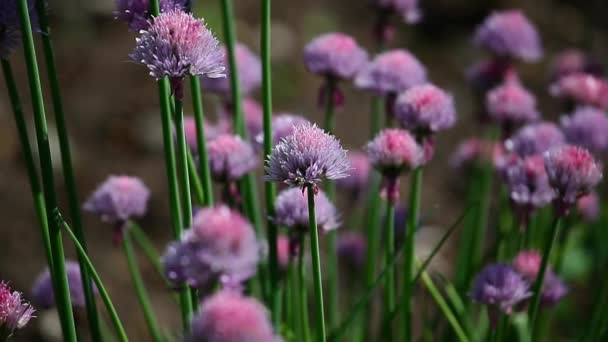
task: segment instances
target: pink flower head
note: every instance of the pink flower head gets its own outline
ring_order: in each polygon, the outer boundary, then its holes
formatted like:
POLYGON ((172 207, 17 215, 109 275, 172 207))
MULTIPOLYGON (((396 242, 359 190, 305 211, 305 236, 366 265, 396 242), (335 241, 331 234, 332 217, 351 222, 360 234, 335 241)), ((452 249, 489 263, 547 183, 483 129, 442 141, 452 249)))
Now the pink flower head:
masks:
POLYGON ((294 127, 292 135, 283 139, 275 145, 271 153, 267 158, 268 163, 265 169, 267 173, 265 177, 266 181, 282 182, 294 187, 304 188, 308 185, 315 185, 325 179, 339 179, 347 177, 351 166, 345 151, 335 137, 326 133, 315 125, 305 124, 294 127))
POLYGON ((304 63, 309 71, 316 74, 337 79, 348 80, 352 79, 367 61, 367 52, 357 44, 353 38, 343 33, 327 33, 317 37, 307 44, 304 50, 304 63))
MULTIPOLYGON (((261 62, 256 54, 243 44, 237 43, 235 46, 235 52, 236 62, 239 80, 240 90, 243 95, 249 95, 261 85, 262 77, 262 71, 261 62)), ((229 76, 231 70, 227 70, 227 78, 215 78, 208 76, 202 78, 202 85, 205 90, 223 97, 226 100, 230 101, 232 96, 229 76)), ((223 64, 228 66, 228 55, 225 47, 220 49, 225 57, 224 58, 223 64)))
MULTIPOLYGON (((149 0, 115 0, 116 6, 115 16, 119 19, 125 21, 128 25, 130 31, 138 32, 146 29, 149 27, 152 16, 149 11, 150 5, 149 0)), ((174 10, 185 10, 188 0, 160 0, 159 3, 161 13, 168 12, 174 10)))
POLYGON ((382 95, 396 94, 406 90, 415 85, 426 83, 427 79, 427 75, 425 67, 420 63, 416 57, 406 50, 402 49, 398 49, 385 52, 376 56, 373 61, 369 62, 356 77, 355 84, 358 88, 369 90, 377 94, 382 95))
POLYGON ((588 73, 597 76, 601 76, 603 73, 601 65, 587 54, 581 50, 575 49, 566 49, 555 56, 551 64, 550 72, 552 81, 556 81, 563 77, 573 74, 580 73, 588 73))
POLYGON ((579 107, 571 115, 561 117, 561 123, 562 129, 568 143, 585 148, 595 153, 605 152, 608 148, 608 118, 605 112, 592 107, 579 107))
POLYGON ((348 155, 352 168, 349 176, 338 180, 335 184, 340 188, 348 191, 352 194, 358 195, 366 188, 369 182, 369 177, 371 166, 367 153, 355 151, 350 151, 348 155))
POLYGON ((424 155, 422 148, 418 145, 416 141, 407 131, 399 129, 385 129, 379 133, 372 141, 367 144, 367 151, 370 162, 377 169, 386 177, 397 177, 401 172, 406 172, 419 166, 423 163, 424 155))
POLYGON ((594 159, 590 152, 582 148, 570 145, 565 145, 551 149, 544 153, 545 164, 550 184, 553 188, 556 194, 556 200, 563 207, 559 209, 566 210, 576 203, 577 199, 591 192, 596 185, 601 181, 602 177, 601 167, 594 159))
POLYGON ((467 68, 465 74, 467 80, 475 91, 481 94, 485 94, 489 90, 502 83, 509 74, 513 73, 513 68, 512 64, 502 59, 491 58, 477 62, 467 68))
POLYGON ((212 175, 215 180, 222 182, 228 182, 235 181, 252 171, 258 166, 257 157, 253 148, 249 143, 242 140, 239 136, 227 134, 222 134, 210 141, 207 144, 209 163, 212 175))
POLYGON ((456 118, 456 113, 452 96, 441 89, 431 84, 426 84, 412 87, 400 94, 397 98, 394 109, 396 117, 401 126, 417 134, 425 136, 451 127, 455 124, 456 118))
POLYGON ((583 218, 585 220, 589 222, 595 222, 599 218, 601 210, 600 205, 600 201, 597 192, 594 191, 578 199, 577 204, 577 211, 583 218))
POLYGON ((540 115, 537 109, 535 97, 516 80, 507 80, 501 85, 491 90, 486 96, 486 108, 489 115, 492 120, 503 125, 511 126, 523 124, 538 120, 540 115))
POLYGON ((526 250, 518 253, 513 259, 512 264, 515 270, 521 274, 527 279, 533 281, 535 280, 540 269, 542 258, 539 252, 535 250, 526 250))
POLYGON ((185 283, 192 287, 202 287, 210 284, 216 280, 231 284, 242 282, 255 274, 257 264, 260 257, 260 247, 251 224, 237 212, 225 206, 218 206, 201 209, 194 215, 192 227, 186 231, 181 240, 171 243, 168 247, 163 258, 165 274, 170 281, 177 284, 185 283))
POLYGON ((111 175, 100 185, 86 201, 83 206, 84 210, 100 216, 102 221, 112 224, 121 224, 132 218, 138 218, 145 215, 150 194, 149 190, 140 178, 123 175, 117 176, 111 175))
POLYGON ((608 108, 608 81, 593 75, 582 73, 575 73, 563 77, 556 81, 550 88, 550 93, 554 96, 576 104, 593 106, 604 110, 608 108))
POLYGON ((25 327, 33 316, 35 311, 33 307, 22 299, 22 294, 16 291, 12 291, 6 282, 0 282, 0 337, 7 338, 11 336, 16 330, 19 330, 25 327))
POLYGON ((421 11, 419 7, 418 0, 374 0, 373 3, 376 7, 382 10, 387 10, 396 13, 401 16, 406 23, 410 24, 414 24, 419 22, 422 16, 421 11))
MULTIPOLYGON (((310 124, 310 121, 303 117, 302 116, 289 113, 278 113, 273 115, 272 124, 272 137, 273 145, 278 143, 284 138, 292 134, 295 126, 306 124, 310 124)), ((263 132, 259 132, 261 133, 256 136, 256 142, 259 146, 263 146, 263 138, 264 140, 263 132)))
POLYGON ((543 158, 539 155, 526 157, 522 159, 517 158, 516 160, 505 167, 504 171, 510 199, 515 206, 524 211, 525 219, 531 210, 543 207, 551 202, 555 195, 549 184, 543 158))
MULTIPOLYGON (((308 231, 309 227, 309 214, 307 196, 307 188, 303 191, 297 188, 292 188, 281 191, 278 195, 275 201, 275 220, 276 224, 293 230, 297 232, 308 231)), ((315 197, 315 211, 318 230, 329 231, 339 227, 339 219, 337 210, 333 204, 327 197, 323 191, 319 190, 315 197)))
POLYGON ((246 297, 236 292, 224 290, 212 295, 203 301, 198 312, 193 318, 191 323, 192 329, 191 335, 188 341, 193 342, 236 342, 240 341, 263 342, 281 342, 280 338, 275 335, 267 309, 254 298, 246 297))
POLYGON ((526 62, 533 62, 539 60, 543 55, 540 37, 536 29, 520 10, 507 10, 505 11, 495 12, 485 19, 485 21, 478 27, 474 37, 475 44, 489 51, 498 57, 503 57, 515 59, 520 59, 526 62))
POLYGON ((505 142, 505 146, 508 151, 515 153, 521 157, 525 157, 533 155, 541 154, 551 148, 564 144, 565 140, 564 135, 557 125, 550 122, 540 122, 526 125, 515 132, 515 134, 505 142))
MULTIPOLYGON (((32 295, 34 304, 39 307, 47 309, 55 306, 55 299, 51 277, 48 267, 39 275, 32 288, 32 295)), ((66 260, 66 270, 69 289, 71 300, 72 307, 84 308, 86 304, 85 297, 79 264, 76 261, 66 260)), ((96 294, 97 288, 94 285, 93 289, 96 294)))

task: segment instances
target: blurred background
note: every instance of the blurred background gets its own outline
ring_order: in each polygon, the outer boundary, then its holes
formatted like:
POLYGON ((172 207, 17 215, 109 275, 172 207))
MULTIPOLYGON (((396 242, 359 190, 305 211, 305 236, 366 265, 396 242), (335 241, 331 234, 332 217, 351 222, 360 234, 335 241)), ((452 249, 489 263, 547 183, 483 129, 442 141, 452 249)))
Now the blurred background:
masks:
MULTIPOLYGON (((156 87, 144 68, 128 61, 128 55, 134 45, 135 35, 127 30, 126 24, 113 19, 114 0, 49 0, 51 23, 74 158, 74 165, 82 201, 108 174, 129 174, 141 177, 151 189, 152 195, 148 215, 140 222, 161 251, 170 238, 169 214, 156 87)), ((554 119, 561 114, 558 102, 548 95, 548 69, 552 56, 565 48, 576 47, 585 49, 601 61, 608 55, 608 25, 604 17, 608 10, 608 1, 544 0, 525 1, 475 0, 420 0, 425 19, 413 27, 398 22, 395 39, 391 46, 407 48, 425 64, 433 82, 453 93, 458 107, 459 120, 456 128, 438 136, 437 155, 425 172, 422 215, 425 223, 443 228, 453 222, 462 210, 462 193, 455 191, 451 184, 462 182, 448 167, 448 157, 458 142, 479 130, 474 117, 476 101, 463 76, 465 68, 483 57, 483 53, 471 45, 471 34, 483 18, 495 9, 521 8, 540 31, 546 55, 539 63, 518 66, 523 82, 538 96, 544 119, 554 119)), ((327 31, 341 31, 354 36, 365 47, 372 49, 372 27, 374 16, 366 0, 318 0, 296 1, 274 1, 272 30, 274 109, 302 114, 315 122, 322 122, 323 112, 317 106, 317 93, 321 80, 307 72, 302 63, 302 48, 312 38, 327 31)), ((12 287, 26 293, 45 263, 28 184, 6 92, 2 81, 0 93, 0 215, 3 219, 0 249, 0 279, 10 280, 12 287)), ((84 214, 85 226, 91 256, 110 292, 133 340, 147 340, 145 324, 136 301, 121 248, 113 245, 111 227, 103 224, 95 217, 84 214)), ((359 149, 370 138, 370 97, 345 84, 346 106, 337 116, 336 134, 348 149, 359 149)), ((162 281, 142 255, 140 261, 160 321, 176 328, 179 320, 178 311, 162 281)), ((259 41, 259 0, 236 0, 234 4, 237 16, 238 39, 258 52, 259 41)), ((54 312, 37 312, 39 317, 18 339, 29 340, 50 339, 60 333, 54 312)), ((219 1, 201 0, 195 2, 195 15, 204 17, 221 39, 222 35, 219 1)), ((12 57, 27 115, 31 118, 22 54, 18 53, 12 57)), ((453 248, 447 248, 435 264, 447 273, 452 262, 453 248)), ((214 97, 205 97, 205 110, 213 119, 219 103, 214 97)), ((429 229, 420 244, 431 243, 440 235, 429 229)), ((583 312, 589 298, 582 296, 578 304, 583 312)), ((58 193, 63 194, 61 178, 57 172, 58 193)), ((57 148, 54 158, 59 172, 60 159, 57 148)), ((69 257, 75 256, 70 243, 66 243, 69 257)), ((48 105, 48 117, 52 124, 53 113, 48 105)), ((340 229, 362 229, 348 224, 340 229)), ((343 208, 346 202, 343 196, 340 203, 343 208)))

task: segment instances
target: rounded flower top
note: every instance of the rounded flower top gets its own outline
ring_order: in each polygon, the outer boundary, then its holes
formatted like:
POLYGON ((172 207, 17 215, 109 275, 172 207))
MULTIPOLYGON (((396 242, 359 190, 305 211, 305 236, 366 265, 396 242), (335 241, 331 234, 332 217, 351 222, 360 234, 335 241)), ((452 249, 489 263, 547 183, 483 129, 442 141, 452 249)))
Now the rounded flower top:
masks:
POLYGON ((257 164, 257 157, 253 148, 250 144, 241 139, 238 135, 222 134, 210 141, 207 144, 209 163, 212 175, 215 180, 223 182, 235 181, 239 179, 256 168, 257 164))
POLYGON ((475 44, 489 51, 499 57, 505 57, 509 58, 520 59, 526 62, 533 62, 539 60, 543 55, 540 37, 536 29, 520 10, 505 10, 507 11, 496 12, 487 17, 483 23, 478 27, 474 37, 475 44))
POLYGON ((368 58, 367 53, 363 48, 361 48, 353 38, 343 33, 328 33, 317 37, 307 44, 304 50, 304 62, 308 70, 315 74, 338 79, 348 80, 353 78, 365 64, 368 58))
POLYGON ((544 207, 552 201, 554 197, 554 193, 549 184, 543 158, 539 155, 536 155, 517 160, 507 166, 504 171, 510 199, 516 205, 527 210, 544 207))
POLYGON ((365 266, 365 259, 367 251, 367 240, 362 234, 355 232, 348 232, 338 236, 337 253, 342 262, 349 266, 354 270, 358 270, 365 266))
POLYGON ((140 178, 123 175, 119 176, 110 176, 100 185, 86 201, 83 206, 84 210, 100 216, 102 221, 112 224, 121 224, 130 219, 144 216, 147 209, 147 205, 150 195, 150 191, 140 178))
POLYGON ((366 153, 355 151, 350 151, 348 155, 352 168, 349 176, 339 180, 335 184, 340 188, 349 191, 354 194, 359 194, 366 188, 369 182, 369 175, 371 167, 369 159, 366 153))
POLYGON ((600 76, 603 74, 602 68, 600 64, 583 51, 576 49, 567 49, 556 55, 553 59, 550 70, 551 80, 556 81, 565 76, 578 73, 588 73, 593 75, 600 76))
POLYGON ((561 125, 567 142, 587 149, 595 153, 605 152, 608 148, 608 118, 604 112, 592 107, 578 107, 572 115, 561 117, 561 125))
POLYGON ((24 328, 32 318, 35 311, 33 307, 22 299, 22 293, 16 291, 12 291, 6 282, 0 282, 0 333, 4 336, 9 337, 17 330, 24 328))
POLYGON ((200 309, 191 322, 192 329, 191 336, 186 340, 192 342, 229 342, 244 341, 267 342, 281 342, 280 338, 275 336, 268 312, 264 306, 254 298, 246 297, 236 292, 224 290, 212 295, 203 301, 200 309))
POLYGON ((575 104, 594 106, 604 110, 608 109, 608 81, 589 74, 581 73, 575 73, 563 77, 556 81, 549 89, 552 95, 558 97, 575 104))
MULTIPOLYGON (((149 11, 150 5, 149 0, 116 0, 116 9, 115 13, 117 18, 124 21, 128 24, 129 30, 137 32, 148 28, 152 17, 149 11)), ((176 10, 185 10, 188 0, 160 0, 159 3, 161 13, 176 10)))
POLYGON ((419 7, 418 0, 374 0, 373 3, 375 6, 383 10, 387 10, 392 11, 400 15, 406 23, 410 24, 414 24, 419 22, 422 16, 421 11, 419 7))
POLYGON ((164 272, 168 279, 174 283, 185 283, 193 287, 202 287, 208 285, 213 281, 219 280, 226 284, 234 284, 239 283, 254 275, 260 255, 260 247, 251 224, 237 212, 225 206, 203 208, 194 215, 192 228, 185 232, 181 240, 170 244, 163 257, 164 272))
POLYGON ((502 84, 488 92, 486 96, 486 109, 491 119, 498 123, 505 125, 518 125, 538 120, 540 115, 537 109, 536 98, 516 80, 512 79, 506 81, 502 84))
POLYGON ((550 122, 540 122, 527 125, 521 128, 509 139, 505 142, 505 146, 508 151, 513 152, 522 157, 524 157, 543 153, 553 147, 560 146, 565 142, 565 138, 558 126, 550 122))
POLYGON ((425 135, 432 134, 451 127, 455 124, 456 118, 456 113, 453 101, 452 96, 441 89, 431 84, 426 84, 413 87, 407 90, 397 97, 395 105, 395 114, 397 119, 401 126, 417 134, 425 135))
MULTIPOLYGON (((55 300, 52 282, 48 267, 39 275, 33 286, 31 291, 32 293, 33 302, 36 306, 47 309, 53 307, 55 304, 55 300)), ((79 264, 74 261, 66 260, 66 271, 72 306, 75 307, 84 308, 86 304, 79 264)), ((93 290, 97 293, 97 289, 94 285, 93 290)))
POLYGON ((347 177, 351 166, 345 151, 335 137, 326 133, 315 125, 305 124, 294 127, 293 133, 276 144, 268 158, 265 180, 285 183, 291 186, 303 188, 308 185, 315 185, 324 179, 339 179, 347 177))
POLYGON ((378 134, 372 141, 367 144, 367 151, 371 164, 387 177, 396 177, 399 173, 408 171, 417 167, 423 163, 424 157, 423 149, 416 143, 416 141, 407 131, 399 129, 385 129, 378 134))
MULTIPOLYGON (((306 124, 310 124, 310 121, 303 117, 302 116, 289 113, 278 113, 273 115, 272 124, 272 137, 273 145, 278 143, 284 138, 292 134, 295 126, 306 124)), ((262 132, 256 136, 256 141, 261 147, 263 144, 263 138, 264 140, 263 132, 262 132)))
POLYGON ((524 278, 509 265, 501 264, 493 264, 485 267, 477 276, 472 290, 469 295, 473 301, 489 305, 496 305, 504 314, 511 314, 514 306, 531 296, 531 292, 529 288, 529 284, 524 278))
MULTIPOLYGON (((239 81, 240 90, 243 95, 249 95, 259 87, 262 81, 262 71, 261 62, 256 54, 245 45, 238 42, 235 46, 235 55, 239 81)), ((202 85, 205 90, 221 96, 225 99, 232 99, 230 80, 229 77, 225 78, 215 78, 208 76, 202 78, 202 85)), ((224 56, 223 64, 227 66, 229 65, 227 52, 225 47, 221 49, 224 56)), ((227 70, 225 74, 230 75, 230 70, 227 70)))
POLYGON ((420 63, 416 57, 406 50, 401 49, 384 52, 378 55, 362 69, 355 79, 355 85, 360 88, 372 91, 380 95, 396 94, 406 90, 415 85, 426 83, 427 79, 427 75, 425 67, 420 63))
POLYGON ((601 167, 587 150, 570 145, 565 145, 560 147, 556 147, 549 150, 544 154, 545 165, 550 183, 556 193, 557 199, 559 203, 567 207, 575 204, 577 199, 587 194, 601 181, 602 177, 601 167))
POLYGON ((513 268, 527 279, 531 280, 535 280, 540 269, 542 258, 539 252, 535 250, 526 250, 518 253, 515 257, 512 262, 513 268))
MULTIPOLYGON (((275 221, 277 225, 300 231, 307 231, 309 228, 309 214, 307 196, 307 188, 303 191, 296 188, 282 190, 275 199, 275 221)), ((319 190, 315 197, 315 210, 317 225, 318 228, 324 231, 329 231, 338 228, 340 224, 337 210, 333 204, 327 197, 323 191, 319 190)))
POLYGON ((141 31, 140 37, 136 39, 136 46, 130 57, 133 61, 147 66, 150 71, 150 75, 157 79, 167 76, 172 79, 180 79, 189 75, 197 76, 202 75, 212 78, 224 77, 223 54, 219 47, 219 43, 212 33, 206 26, 203 20, 196 19, 190 14, 177 10, 163 13, 152 21, 149 28, 141 31))

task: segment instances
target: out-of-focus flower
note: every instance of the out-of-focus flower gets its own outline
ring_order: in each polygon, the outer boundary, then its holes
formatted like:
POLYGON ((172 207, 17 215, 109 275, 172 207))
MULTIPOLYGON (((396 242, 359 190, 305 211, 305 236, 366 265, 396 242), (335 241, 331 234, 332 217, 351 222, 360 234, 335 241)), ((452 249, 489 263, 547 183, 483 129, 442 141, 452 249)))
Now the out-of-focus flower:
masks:
POLYGON ((561 117, 561 126, 568 143, 585 148, 595 153, 600 153, 605 152, 608 148, 608 118, 604 112, 598 109, 591 107, 580 107, 575 110, 573 114, 561 117))
POLYGON ((285 236, 279 236, 276 241, 277 255, 278 263, 280 268, 284 273, 288 269, 292 256, 291 243, 289 237, 285 236))
POLYGON ((251 224, 237 212, 225 206, 219 206, 201 209, 194 215, 192 227, 185 232, 181 240, 173 242, 169 245, 162 260, 166 277, 175 284, 186 284, 192 287, 204 287, 218 280, 224 283, 233 284, 242 282, 255 274, 257 264, 260 257, 260 247, 251 224))
MULTIPOLYGON (((242 106, 243 116, 248 134, 251 140, 261 134, 263 129, 263 110, 260 104, 255 100, 246 96, 242 101, 242 106)), ((223 133, 234 133, 233 124, 234 114, 229 104, 228 106, 221 106, 218 115, 219 119, 218 126, 218 130, 223 133)))
MULTIPOLYGON (((284 138, 292 134, 295 126, 306 124, 310 124, 310 121, 303 117, 302 116, 284 112, 282 113, 277 113, 273 115, 272 124, 272 136, 273 146, 279 142, 284 138)), ((255 139, 256 143, 260 146, 262 146, 264 137, 263 132, 260 132, 255 139)))
MULTIPOLYGON (((149 0, 116 0, 116 9, 115 14, 117 18, 124 21, 128 24, 129 30, 137 32, 148 28, 152 19, 153 19, 149 11, 150 5, 149 0)), ((168 12, 174 10, 185 10, 188 0, 160 0, 159 3, 161 13, 168 12)))
POLYGON ((33 317, 35 311, 33 307, 22 299, 22 294, 16 291, 12 291, 6 282, 0 282, 0 337, 4 338, 8 338, 17 330, 24 328, 33 317))
POLYGON ((214 179, 221 182, 230 182, 238 180, 246 174, 254 170, 258 164, 257 157, 253 148, 249 143, 242 140, 239 136, 227 134, 222 134, 207 143, 209 163, 211 172, 214 179))
MULTIPOLYGON (((241 94, 245 95, 249 95, 260 86, 262 79, 262 71, 261 62, 256 54, 245 45, 238 42, 235 46, 235 56, 241 94)), ((226 69, 227 78, 215 78, 207 76, 201 78, 202 84, 204 90, 218 95, 223 97, 226 101, 231 102, 232 95, 230 81, 230 70, 226 69)), ((224 56, 223 65, 228 66, 228 55, 225 47, 221 49, 224 56)))
POLYGON ((601 208, 600 207, 600 201, 597 192, 594 191, 578 199, 577 204, 577 211, 586 221, 591 222, 597 221, 599 217, 601 208))
POLYGON ((504 10, 506 11, 495 12, 486 18, 482 24, 478 27, 474 37, 475 44, 487 50, 495 55, 494 56, 515 59, 520 59, 526 62, 534 62, 541 58, 543 53, 540 37, 536 29, 520 10, 504 10))
POLYGON ((460 143, 452 154, 449 161, 450 166, 457 169, 469 169, 477 166, 481 162, 493 162, 493 153, 495 149, 494 145, 492 142, 473 137, 475 138, 469 138, 460 143))
MULTIPOLYGON (((187 144, 194 154, 198 153, 197 132, 195 119, 190 116, 184 117, 184 128, 186 140, 187 144)), ((218 134, 216 127, 206 120, 204 122, 204 139, 209 140, 215 138, 218 134)))
POLYGON ((514 306, 531 296, 528 282, 517 272, 509 265, 502 264, 494 264, 485 267, 476 277, 473 288, 469 295, 473 301, 499 308, 504 314, 511 314, 514 306))
POLYGON ((384 175, 388 177, 397 177, 401 172, 406 172, 419 166, 422 164, 424 155, 422 149, 417 143, 415 139, 406 131, 401 129, 385 129, 378 134, 372 141, 367 144, 367 151, 370 163, 384 175))
POLYGON ((467 68, 465 74, 467 80, 475 91, 480 94, 484 94, 489 90, 499 85, 505 80, 507 75, 512 74, 513 65, 502 59, 491 58, 477 62, 467 68))
POLYGON ((535 250, 526 250, 518 253, 514 258, 512 262, 513 268, 527 279, 531 281, 535 280, 540 269, 542 258, 539 252, 535 250))
POLYGON ((343 234, 339 235, 337 249, 338 256, 342 262, 353 270, 359 270, 364 266, 367 249, 367 242, 365 238, 362 234, 354 232, 348 232, 343 234))
POLYGON ((602 76, 604 72, 603 72, 601 64, 596 61, 586 53, 577 49, 566 49, 555 56, 551 64, 550 71, 551 80, 556 81, 563 77, 573 74, 580 73, 588 73, 597 76, 602 76))
POLYGON ((308 70, 315 74, 335 79, 345 80, 349 80, 353 78, 365 64, 367 60, 367 52, 357 44, 353 38, 343 33, 328 33, 317 37, 307 44, 304 50, 304 62, 308 70))
POLYGON ((449 128, 455 124, 456 118, 456 113, 452 96, 441 89, 431 84, 425 84, 411 87, 397 97, 394 110, 396 118, 401 126, 413 132, 419 136, 427 136, 449 128))
POLYGON ((426 83, 427 79, 427 75, 425 67, 420 63, 416 57, 406 50, 401 49, 384 52, 378 55, 362 69, 355 79, 355 85, 362 89, 369 90, 379 95, 395 95, 415 85, 426 83))
POLYGON ((348 177, 340 179, 335 184, 340 188, 347 191, 355 197, 362 193, 366 188, 369 182, 369 175, 371 167, 367 154, 355 151, 350 151, 348 155, 352 168, 348 177))
POLYGON ((544 280, 541 292, 541 302, 543 305, 550 306, 557 304, 568 292, 568 288, 561 278, 551 270, 547 270, 544 280))
POLYGON ((537 108, 535 96, 527 90, 515 79, 508 79, 502 84, 488 92, 486 96, 486 107, 489 117, 494 121, 504 126, 511 127, 527 123, 538 120, 540 116, 537 108))
POLYGON ((83 205, 84 210, 100 216, 102 221, 112 224, 120 225, 133 218, 138 218, 145 215, 150 194, 149 190, 142 180, 136 177, 123 175, 119 176, 109 176, 89 197, 83 205))
POLYGON ((265 177, 266 181, 282 182, 294 187, 304 188, 308 185, 315 185, 325 179, 339 179, 347 177, 351 166, 346 152, 335 137, 326 133, 315 125, 305 124, 294 127, 293 133, 276 144, 268 157, 268 164, 266 168, 267 175, 265 177))
MULTIPOLYGON (((20 24, 17 1, 15 0, 4 0, 0 2, 0 58, 6 59, 19 45, 21 37, 20 24)), ((36 31, 39 30, 38 16, 35 8, 33 0, 28 0, 28 7, 32 29, 36 31)))
POLYGON ((575 73, 563 77, 559 79, 551 86, 549 90, 552 95, 574 104, 593 106, 604 110, 608 109, 608 81, 593 75, 582 73, 575 73))
MULTIPOLYGON (((545 305, 554 305, 566 295, 568 291, 567 287, 564 283, 554 272, 549 265, 546 271, 541 292, 541 303, 545 305)), ((530 282, 534 282, 538 275, 540 268, 542 259, 540 253, 534 250, 520 252, 514 259, 512 263, 515 270, 521 274, 530 282)))
MULTIPOLYGON (((309 227, 309 213, 307 197, 307 188, 303 191, 297 188, 290 188, 280 192, 276 198, 275 203, 275 223, 279 226, 284 226, 297 232, 308 231, 309 227)), ((329 231, 338 228, 339 224, 339 219, 337 211, 335 207, 327 197, 323 191, 319 190, 315 197, 315 211, 318 230, 329 231)))
MULTIPOLYGON (((33 286, 31 291, 32 293, 33 302, 36 306, 47 309, 53 307, 55 304, 55 300, 50 272, 48 268, 39 275, 33 286)), ((80 269, 79 264, 74 261, 66 260, 66 271, 72 307, 84 308, 86 304, 80 269)), ((97 288, 93 285, 93 291, 97 294, 97 288)))
POLYGON ((541 154, 553 147, 557 147, 565 143, 565 139, 564 135, 557 125, 550 122, 540 122, 527 125, 521 128, 510 138, 505 142, 505 146, 508 151, 515 153, 522 158, 533 155, 541 154))
POLYGON ((373 5, 381 10, 387 11, 394 12, 401 16, 406 23, 410 24, 414 24, 420 21, 422 13, 419 7, 418 0, 373 0, 372 3, 373 5))
POLYGON ((195 342, 235 342, 239 341, 264 342, 281 342, 281 338, 275 335, 268 312, 264 306, 254 298, 246 297, 236 292, 224 290, 212 295, 203 301, 200 309, 193 318, 191 323, 192 331, 186 341, 195 342))

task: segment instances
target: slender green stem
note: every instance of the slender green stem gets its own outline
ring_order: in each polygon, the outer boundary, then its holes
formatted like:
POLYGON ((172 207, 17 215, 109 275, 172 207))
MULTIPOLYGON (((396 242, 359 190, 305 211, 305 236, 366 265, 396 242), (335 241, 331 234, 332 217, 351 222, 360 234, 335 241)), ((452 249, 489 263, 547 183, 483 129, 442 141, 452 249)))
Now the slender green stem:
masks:
POLYGON ((317 337, 314 341, 324 342, 326 338, 325 316, 324 309, 323 293, 321 267, 319 244, 319 238, 316 218, 314 185, 310 184, 307 187, 308 202, 309 224, 312 260, 313 280, 315 295, 315 311, 316 329, 317 337))
POLYGON ((188 173, 187 159, 188 147, 186 140, 184 125, 183 104, 182 99, 175 97, 175 111, 174 115, 176 135, 177 145, 177 164, 182 198, 181 200, 183 212, 183 228, 189 228, 192 223, 192 204, 189 178, 188 173))
POLYGON ((97 288, 98 288, 99 294, 102 299, 119 338, 120 341, 125 342, 129 340, 127 336, 123 325, 108 293, 102 281, 94 267, 90 259, 79 242, 77 238, 66 222, 61 217, 60 212, 55 211, 54 215, 56 216, 54 221, 58 223, 62 222, 64 230, 66 231, 72 240, 76 248, 78 254, 81 255, 97 288))
POLYGON ((50 218, 48 214, 54 211, 57 207, 53 169, 44 104, 32 29, 29 15, 28 0, 18 0, 18 8, 25 58, 33 109, 42 178, 47 216, 52 257, 53 273, 56 279, 54 286, 55 297, 65 341, 76 341, 77 339, 65 266, 65 259, 60 228, 55 221, 50 218))
POLYGON ((468 284, 467 274, 471 256, 472 245, 473 241, 474 221, 477 217, 476 213, 479 208, 479 203, 475 203, 478 201, 480 170, 476 167, 472 172, 467 188, 467 205, 472 206, 473 211, 473 215, 467 218, 461 235, 458 242, 459 249, 456 261, 454 284, 461 293, 466 292, 468 284))
POLYGON ((203 197, 202 206, 212 206, 214 202, 210 168, 207 154, 207 150, 205 134, 205 125, 203 105, 202 101, 200 79, 195 76, 190 76, 190 82, 196 128, 196 134, 199 157, 199 164, 200 176, 202 181, 203 197))
POLYGON ((150 335, 155 342, 159 342, 162 341, 162 336, 158 328, 159 327, 150 301, 149 296, 140 273, 130 234, 130 224, 128 223, 124 229, 123 234, 123 246, 133 284, 135 288, 139 303, 143 311, 144 316, 150 335))
POLYGON ((543 254, 540 268, 532 290, 533 295, 530 306, 528 311, 530 328, 531 330, 530 336, 534 336, 535 325, 540 305, 542 287, 545 277, 546 270, 548 267, 553 247, 558 238, 562 223, 562 217, 557 212, 552 223, 551 233, 546 236, 545 244, 543 250, 543 254))
POLYGON ((608 316, 608 279, 607 277, 600 290, 596 304, 593 311, 592 317, 590 322, 590 326, 584 339, 583 340, 587 342, 599 341, 601 332, 603 326, 606 326, 602 324, 603 319, 608 316))
POLYGON ((192 155, 191 151, 187 151, 188 173, 191 186, 192 194, 194 202, 201 206, 205 206, 205 198, 203 186, 201 182, 201 178, 199 177, 193 155, 192 155))
POLYGON ((307 291, 307 287, 306 266, 304 258, 304 251, 305 247, 304 245, 305 239, 303 236, 300 240, 300 244, 298 252, 298 281, 296 285, 299 292, 299 313, 300 338, 305 342, 311 342, 310 330, 308 306, 307 291))
MULTIPOLYGON (((389 200, 386 207, 385 227, 384 231, 387 233, 385 249, 385 265, 387 272, 385 282, 385 311, 387 314, 395 309, 395 266, 389 264, 394 254, 395 242, 395 231, 394 227, 395 213, 395 205, 393 201, 389 200)), ((392 336, 392 333, 387 336, 392 336)))

